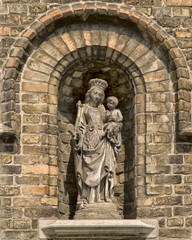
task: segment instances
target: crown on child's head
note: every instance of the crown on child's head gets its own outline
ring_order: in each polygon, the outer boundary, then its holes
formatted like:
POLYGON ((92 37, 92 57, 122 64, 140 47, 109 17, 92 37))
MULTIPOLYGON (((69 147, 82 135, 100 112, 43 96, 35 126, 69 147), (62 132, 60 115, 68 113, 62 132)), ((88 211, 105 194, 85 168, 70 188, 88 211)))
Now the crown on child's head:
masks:
POLYGON ((90 88, 94 87, 94 86, 99 88, 103 90, 104 92, 105 90, 108 86, 108 83, 104 80, 103 79, 95 78, 96 79, 91 79, 89 82, 89 86, 90 88))

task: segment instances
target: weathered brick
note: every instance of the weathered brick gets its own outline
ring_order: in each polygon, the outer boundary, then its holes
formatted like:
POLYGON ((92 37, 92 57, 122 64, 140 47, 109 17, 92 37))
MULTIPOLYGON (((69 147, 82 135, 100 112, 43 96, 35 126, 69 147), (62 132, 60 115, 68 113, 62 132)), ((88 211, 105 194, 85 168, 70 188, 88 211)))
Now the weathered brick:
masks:
POLYGON ((169 196, 167 197, 157 197, 155 201, 155 204, 158 205, 182 205, 182 196, 169 196))
POLYGON ((13 177, 11 176, 0 176, 0 185, 12 185, 13 183, 13 177))
POLYGON ((169 217, 171 216, 171 208, 168 207, 164 208, 165 207, 159 208, 154 208, 148 207, 150 208, 145 207, 147 208, 138 208, 138 216, 141 218, 147 218, 162 217, 164 216, 169 217))
POLYGON ((29 6, 29 11, 31 14, 38 13, 42 13, 46 11, 47 10, 47 6, 42 4, 37 4, 39 5, 35 4, 37 5, 29 6))
POLYGON ((177 228, 178 229, 174 228, 176 229, 160 229, 159 232, 159 236, 161 237, 172 238, 173 236, 177 236, 179 238, 189 238, 191 235, 191 231, 187 229, 177 228))
POLYGON ((48 152, 48 147, 46 146, 36 146, 31 145, 27 146, 24 146, 23 149, 23 153, 25 154, 29 154, 27 155, 31 154, 36 155, 47 154, 48 152))
POLYGON ((40 201, 39 198, 32 196, 28 197, 24 196, 20 197, 14 197, 13 200, 13 206, 18 207, 32 207, 40 205, 40 201))
POLYGON ((31 220, 13 220, 12 225, 13 223, 13 229, 27 229, 31 228, 31 220))
POLYGON ((16 176, 16 179, 15 180, 17 184, 33 185, 37 185, 41 182, 40 181, 39 177, 31 176, 21 176, 23 177, 16 176))
POLYGON ((167 221, 167 226, 170 227, 183 226, 184 224, 184 219, 182 218, 169 218, 167 221))
POLYGON ((38 124, 40 125, 24 125, 23 128, 23 132, 26 133, 39 133, 37 134, 42 133, 46 133, 46 132, 48 128, 48 126, 46 125, 42 125, 38 124))
POLYGON ((173 7, 173 16, 180 17, 190 17, 191 16, 190 9, 185 7, 173 7))
POLYGON ((26 208, 24 212, 24 215, 27 217, 37 218, 44 217, 53 217, 57 216, 57 210, 58 212, 57 208, 39 207, 41 208, 26 208))
POLYGON ((4 236, 5 238, 3 239, 19 239, 17 240, 28 239, 34 240, 36 239, 38 235, 36 231, 23 231, 19 230, 21 231, 16 230, 18 231, 14 230, 16 231, 10 230, 12 231, 5 231, 4 236))
POLYGON ((190 165, 175 165, 177 166, 173 166, 173 172, 177 174, 179 173, 180 174, 185 174, 183 175, 187 174, 191 174, 192 170, 192 166, 190 165))
POLYGON ((40 136, 36 135, 24 135, 22 138, 22 142, 25 144, 38 144, 40 140, 40 136))
POLYGON ((5 155, 1 154, 0 157, 0 162, 1 166, 3 164, 8 164, 12 162, 12 156, 8 155, 5 155))
POLYGON ((28 195, 34 196, 35 195, 43 195, 48 194, 48 187, 46 186, 22 186, 21 189, 22 189, 22 193, 27 196, 28 195))
POLYGON ((174 206, 173 211, 174 216, 187 216, 192 215, 192 207, 175 207, 174 206))
POLYGON ((27 82, 23 82, 22 85, 22 89, 23 91, 32 92, 39 92, 46 93, 48 90, 48 85, 45 83, 39 83, 27 82))
POLYGON ((24 115, 23 118, 23 123, 26 124, 33 124, 41 122, 40 121, 40 115, 37 115, 34 114, 30 115, 24 115))
POLYGON ((192 217, 188 218, 186 218, 186 226, 192 226, 192 217))
POLYGON ((178 6, 176 5, 181 6, 191 6, 192 4, 192 0, 186 0, 188 1, 184 0, 165 0, 164 2, 165 6, 178 6))
POLYGON ((2 165, 0 169, 0 174, 17 174, 21 173, 21 166, 7 165, 2 165))
POLYGON ((162 195, 160 194, 170 195, 172 193, 172 189, 171 186, 147 186, 147 194, 150 195, 162 195))
POLYGON ((191 187, 187 186, 175 186, 174 189, 175 189, 175 193, 178 194, 190 194, 191 192, 191 187))
POLYGON ((180 184, 182 180, 181 179, 181 175, 163 175, 161 176, 154 176, 154 183, 159 185, 166 184, 171 185, 169 184, 173 185, 176 184, 180 184))
POLYGON ((171 170, 170 166, 159 165, 155 165, 151 164, 152 165, 147 165, 146 168, 146 172, 152 174, 158 174, 156 173, 160 174, 163 173, 167 174, 171 172, 171 170))
POLYGON ((15 156, 14 159, 14 163, 17 164, 25 165, 26 163, 27 165, 31 164, 34 165, 32 164, 36 164, 40 163, 40 160, 38 156, 31 155, 29 156, 23 155, 25 156, 19 155, 21 156, 15 156))
POLYGON ((8 27, 0 27, 0 36, 8 36, 10 32, 10 28, 8 27))
POLYGON ((25 174, 36 174, 34 175, 38 174, 36 175, 42 174, 42 175, 50 173, 49 172, 49 166, 45 165, 26 165, 21 168, 23 168, 22 173, 25 174))
POLYGON ((18 187, 0 187, 0 196, 12 196, 20 194, 20 188, 18 187))
POLYGON ((58 198, 54 197, 44 198, 46 197, 42 198, 41 199, 41 203, 42 205, 51 206, 57 206, 58 204, 58 198))

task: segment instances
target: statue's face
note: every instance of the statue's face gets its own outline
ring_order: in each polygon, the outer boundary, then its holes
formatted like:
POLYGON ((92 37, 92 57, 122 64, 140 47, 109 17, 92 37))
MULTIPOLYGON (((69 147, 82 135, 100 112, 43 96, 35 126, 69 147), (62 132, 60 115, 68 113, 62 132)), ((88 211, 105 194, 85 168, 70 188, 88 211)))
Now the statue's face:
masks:
POLYGON ((102 99, 103 95, 103 91, 102 90, 98 88, 94 88, 91 93, 90 96, 92 101, 96 104, 100 103, 102 99))
POLYGON ((113 99, 107 99, 107 106, 109 109, 110 110, 114 110, 116 108, 117 104, 113 99))

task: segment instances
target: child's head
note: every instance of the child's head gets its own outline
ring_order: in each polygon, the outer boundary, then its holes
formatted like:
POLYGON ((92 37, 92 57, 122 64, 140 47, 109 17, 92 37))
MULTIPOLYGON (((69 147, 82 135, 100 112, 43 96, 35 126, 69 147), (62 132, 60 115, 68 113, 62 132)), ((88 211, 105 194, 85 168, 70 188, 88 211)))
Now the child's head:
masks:
POLYGON ((118 104, 118 100, 115 96, 111 96, 107 98, 107 106, 109 109, 110 110, 114 110, 118 104))

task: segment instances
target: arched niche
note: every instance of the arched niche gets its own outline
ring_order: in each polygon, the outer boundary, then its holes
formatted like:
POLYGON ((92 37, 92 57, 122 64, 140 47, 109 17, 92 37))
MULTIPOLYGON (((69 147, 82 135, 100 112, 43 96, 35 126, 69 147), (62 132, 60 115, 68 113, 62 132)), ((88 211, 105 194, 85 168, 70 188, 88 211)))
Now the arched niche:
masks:
MULTIPOLYGON (((89 77, 102 75, 109 83, 109 89, 105 96, 113 94, 119 98, 120 102, 119 106, 124 115, 124 127, 123 134, 125 139, 120 156, 118 174, 120 183, 117 187, 115 201, 122 215, 126 218, 136 217, 138 207, 144 203, 146 196, 146 160, 156 146, 152 140, 157 131, 153 124, 153 120, 161 112, 166 113, 173 128, 169 134, 170 139, 173 137, 175 126, 185 124, 190 118, 190 111, 178 107, 184 100, 190 106, 190 98, 185 99, 176 93, 180 91, 190 92, 189 75, 183 55, 172 38, 150 19, 132 9, 125 7, 119 7, 114 4, 115 8, 109 4, 93 2, 92 3, 76 4, 66 5, 60 9, 53 10, 32 24, 31 28, 25 31, 15 43, 5 67, 4 76, 4 102, 3 121, 10 124, 17 129, 17 133, 23 136, 27 133, 33 135, 34 131, 38 131, 41 142, 37 144, 25 143, 21 146, 21 154, 28 154, 29 146, 33 146, 35 150, 48 156, 47 165, 51 168, 54 159, 58 159, 59 171, 59 211, 64 219, 74 215, 76 192, 74 179, 70 182, 70 175, 74 176, 72 158, 70 141, 76 112, 75 104, 78 99, 83 99, 89 77), (36 124, 26 124, 26 118, 33 115, 41 120, 36 124), (14 80, 20 81, 21 92, 17 92, 18 88, 9 87, 14 80), (174 113, 173 107, 177 110, 178 122, 174 113), (185 86, 178 84, 181 80, 185 82, 185 86), (113 79, 113 74, 117 76, 117 82, 113 79), (24 124, 22 130, 20 127, 22 122, 24 124), (70 150, 65 156, 65 150, 70 150), (17 107, 21 105, 21 112, 17 107), (151 143, 150 150, 147 143, 151 143)), ((50 169, 47 183, 51 189, 47 195, 51 195, 52 180, 55 176, 50 169)), ((169 153, 173 140, 166 145, 165 152, 169 153)))

